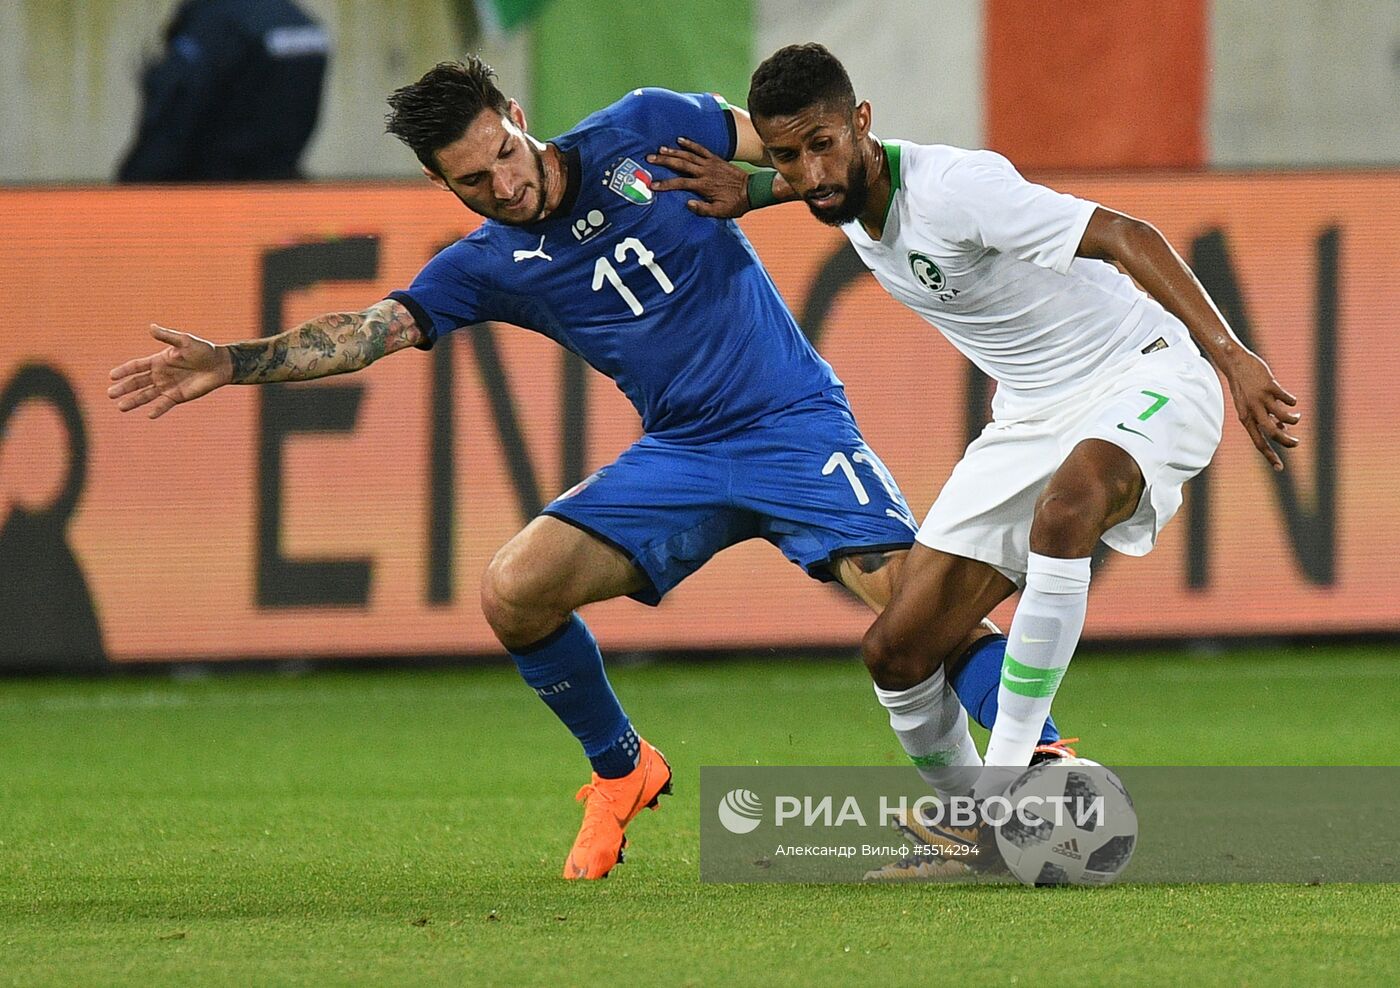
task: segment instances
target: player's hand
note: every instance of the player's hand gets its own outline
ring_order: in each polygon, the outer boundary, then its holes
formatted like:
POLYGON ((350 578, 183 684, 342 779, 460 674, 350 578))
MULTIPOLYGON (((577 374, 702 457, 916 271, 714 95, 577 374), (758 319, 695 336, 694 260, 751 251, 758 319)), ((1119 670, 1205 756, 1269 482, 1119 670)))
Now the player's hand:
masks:
POLYGON ((1246 350, 1225 370, 1238 415, 1255 446, 1277 472, 1284 470, 1283 462, 1273 444, 1288 449, 1298 446, 1300 439, 1287 431, 1299 422, 1301 414, 1290 409, 1297 404, 1297 399, 1279 384, 1265 362, 1256 355, 1246 350))
POLYGON ((655 181, 652 187, 659 192, 686 191, 701 196, 686 203, 692 212, 705 217, 737 218, 750 210, 747 185, 748 173, 687 138, 680 137, 681 148, 662 147, 654 154, 648 155, 648 161, 677 173, 677 177, 655 181))
POLYGON ((167 346, 152 355, 131 360, 111 370, 110 377, 115 383, 107 390, 108 397, 116 401, 120 411, 125 412, 150 404, 148 417, 155 420, 178 404, 196 399, 231 381, 232 369, 229 355, 202 338, 151 324, 151 335, 167 346))

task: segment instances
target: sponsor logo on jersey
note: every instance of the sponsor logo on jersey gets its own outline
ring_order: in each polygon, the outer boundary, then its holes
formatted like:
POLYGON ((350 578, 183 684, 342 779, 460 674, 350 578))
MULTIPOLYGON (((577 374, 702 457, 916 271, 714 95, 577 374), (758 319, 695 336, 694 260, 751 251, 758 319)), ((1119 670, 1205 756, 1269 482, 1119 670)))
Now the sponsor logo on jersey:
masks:
POLYGON ((949 288, 944 274, 933 259, 921 252, 910 251, 908 255, 911 272, 918 283, 941 301, 950 301, 962 293, 959 289, 949 288))
POLYGON ((547 236, 542 235, 536 248, 532 250, 524 250, 522 249, 513 251, 513 262, 518 263, 525 260, 538 258, 548 262, 553 260, 552 256, 544 251, 544 244, 547 236))
POLYGON ((603 212, 597 209, 593 209, 572 224, 571 231, 575 239, 581 243, 586 243, 611 226, 603 212))
POLYGON ((648 206, 653 201, 654 195, 652 188, 653 177, 649 172, 629 157, 623 159, 605 174, 605 183, 609 189, 634 205, 648 206))
POLYGON ((1152 438, 1146 434, 1136 429, 1132 428, 1121 422, 1116 425, 1118 429, 1141 437, 1150 442, 1153 442, 1152 438))

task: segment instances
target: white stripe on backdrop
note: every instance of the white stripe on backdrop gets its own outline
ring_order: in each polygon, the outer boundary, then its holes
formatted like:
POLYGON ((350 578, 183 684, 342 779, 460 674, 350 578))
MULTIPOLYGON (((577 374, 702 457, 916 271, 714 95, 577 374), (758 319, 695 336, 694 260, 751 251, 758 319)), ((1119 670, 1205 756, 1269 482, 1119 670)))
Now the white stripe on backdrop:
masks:
MULTIPOLYGON (((872 101, 874 128, 882 137, 980 148, 984 142, 982 102, 982 0, 940 0, 933 2, 856 2, 849 0, 755 0, 754 64, 786 44, 816 41, 828 46, 846 65, 858 97, 872 101)), ((730 98, 744 99, 744 93, 730 98)))

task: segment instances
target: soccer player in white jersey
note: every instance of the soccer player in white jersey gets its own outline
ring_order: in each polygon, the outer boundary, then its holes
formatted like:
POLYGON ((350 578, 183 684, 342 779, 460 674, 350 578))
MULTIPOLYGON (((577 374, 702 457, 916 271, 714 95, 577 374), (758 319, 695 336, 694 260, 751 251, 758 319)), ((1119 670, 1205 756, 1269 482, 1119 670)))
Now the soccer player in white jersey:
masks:
MULTIPOLYGON (((1100 540, 1128 555, 1144 555, 1181 504, 1183 484, 1208 464, 1221 438, 1223 399, 1216 369, 1226 376, 1244 430, 1276 470, 1284 466, 1275 448, 1297 446, 1295 399, 1235 336, 1190 270, 1155 227, 1122 213, 1028 182, 999 153, 876 139, 868 101, 858 103, 842 63, 819 44, 782 48, 754 71, 748 108, 774 169, 750 177, 692 144, 659 150, 655 160, 686 176, 657 186, 701 193, 691 208, 705 215, 734 216, 771 202, 802 198, 819 221, 840 227, 885 290, 933 324, 958 350, 997 382, 992 421, 957 464, 923 523, 890 603, 863 638, 863 655, 898 735, 915 762, 931 748, 965 751, 971 738, 930 738, 927 725, 943 722, 951 686, 991 730, 985 764, 1020 768, 1030 762, 1054 695, 1079 641, 1087 605, 1091 555, 1100 540), (1006 640, 986 624, 986 615, 1019 588, 1023 591, 1006 640), (958 647, 981 622, 988 630, 969 650, 958 647), (982 668, 981 682, 958 682, 969 664, 982 668)), ((1008 782, 1015 773, 985 773, 978 792, 1008 782)))

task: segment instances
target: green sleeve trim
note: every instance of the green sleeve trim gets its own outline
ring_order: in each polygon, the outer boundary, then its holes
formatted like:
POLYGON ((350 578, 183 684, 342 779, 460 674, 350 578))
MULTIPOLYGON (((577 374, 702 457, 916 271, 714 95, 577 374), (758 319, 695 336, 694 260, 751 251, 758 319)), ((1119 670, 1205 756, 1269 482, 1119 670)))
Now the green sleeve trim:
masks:
POLYGON ((779 201, 774 194, 773 189, 777 173, 771 169, 759 169, 749 175, 747 181, 747 191, 750 209, 758 209, 775 204, 779 201))

